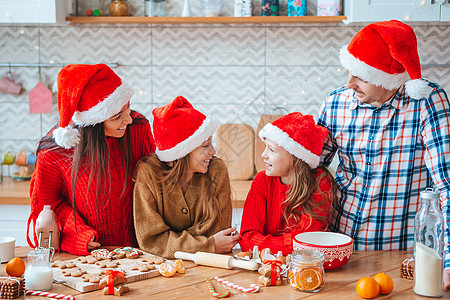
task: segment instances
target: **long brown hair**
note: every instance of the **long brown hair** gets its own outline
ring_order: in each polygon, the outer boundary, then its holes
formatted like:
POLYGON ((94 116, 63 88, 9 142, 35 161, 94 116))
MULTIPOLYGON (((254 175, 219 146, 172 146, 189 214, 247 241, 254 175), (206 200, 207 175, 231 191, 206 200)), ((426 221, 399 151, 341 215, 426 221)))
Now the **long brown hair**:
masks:
MULTIPOLYGON (((41 139, 37 150, 37 154, 41 151, 46 149, 60 152, 69 159, 72 159, 72 172, 71 176, 72 186, 72 205, 74 213, 74 217, 76 217, 76 185, 80 176, 89 170, 89 176, 88 189, 86 193, 87 200, 92 180, 97 177, 96 194, 96 209, 98 214, 101 209, 100 205, 106 206, 109 200, 103 204, 105 198, 108 198, 105 192, 109 191, 110 179, 110 153, 104 129, 103 122, 90 126, 82 127, 74 126, 80 132, 80 142, 74 147, 73 154, 64 150, 56 144, 52 136, 51 132, 41 139), (103 184, 103 194, 100 193, 103 184)), ((143 116, 131 110, 130 114, 133 118, 133 122, 127 126, 125 135, 120 138, 116 138, 122 153, 122 157, 125 163, 124 176, 125 180, 121 196, 122 198, 127 188, 132 158, 131 145, 131 137, 130 128, 135 124, 143 124, 148 122, 143 116)))
MULTIPOLYGON (((153 184, 166 184, 168 192, 170 192, 174 190, 176 186, 183 186, 190 184, 191 178, 189 176, 190 163, 189 162, 189 154, 184 157, 174 161, 168 162, 163 162, 156 158, 158 157, 153 153, 148 156, 144 157, 141 161, 149 164, 153 173, 152 178, 155 178, 153 184)), ((203 199, 203 206, 202 217, 198 224, 202 225, 213 217, 219 209, 219 205, 216 193, 216 187, 211 177, 209 171, 199 176, 204 176, 206 183, 206 193, 200 195, 203 199)), ((210 164, 216 159, 216 157, 212 157, 210 164)))
MULTIPOLYGON (((287 193, 287 196, 283 203, 285 206, 283 213, 283 217, 288 227, 292 218, 297 223, 300 219, 300 214, 307 214, 312 219, 319 220, 324 224, 324 228, 327 228, 330 216, 323 216, 314 211, 315 209, 319 208, 322 202, 329 202, 332 206, 336 192, 336 186, 332 175, 325 167, 319 167, 315 169, 311 169, 305 162, 292 155, 293 160, 290 172, 293 176, 293 181, 287 193), (332 187, 331 192, 325 192, 320 189, 320 182, 325 176, 330 182, 332 187), (321 202, 311 201, 312 193, 319 193, 322 197, 321 202), (323 171, 318 175, 319 171, 323 171)), ((332 211, 330 207, 329 212, 332 211)))

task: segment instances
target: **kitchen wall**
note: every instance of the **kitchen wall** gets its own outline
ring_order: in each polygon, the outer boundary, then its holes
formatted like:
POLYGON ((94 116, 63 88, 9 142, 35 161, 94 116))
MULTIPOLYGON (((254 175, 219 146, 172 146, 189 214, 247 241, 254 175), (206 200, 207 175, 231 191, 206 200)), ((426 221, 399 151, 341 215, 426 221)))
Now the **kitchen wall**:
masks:
MULTIPOLYGON (((193 103, 195 107, 209 115, 213 115, 221 123, 246 123, 256 128, 261 114, 297 111, 316 116, 322 101, 333 89, 345 83, 347 73, 339 64, 338 49, 366 24, 345 25, 341 24, 198 24, 188 25, 116 24, 112 25, 98 24, 79 25, 75 24, 47 25, 1 24, 0 29, 0 63, 48 63, 57 64, 82 63, 117 63, 116 72, 135 87, 135 95, 132 100, 132 107, 150 118, 152 109, 165 104, 178 95, 183 95, 193 103)), ((39 67, 12 67, 24 89, 20 96, 0 94, 0 157, 8 150, 34 150, 39 139, 58 121, 55 93, 53 97, 53 114, 29 114, 29 103, 28 94, 37 83, 39 67)), ((441 84, 446 90, 450 92, 450 23, 411 23, 418 37, 420 55, 423 66, 423 76, 441 84)), ((61 66, 40 68, 42 80, 51 90, 61 66)), ((169 0, 168 5, 168 15, 180 15, 184 0, 169 0)), ((143 15, 143 1, 130 1, 134 15, 143 15)), ((201 15, 200 1, 190 0, 193 16, 201 15)), ((232 16, 233 0, 225 0, 224 14, 232 16)), ((260 14, 259 1, 255 1, 254 15, 260 14)), ((0 76, 8 71, 9 67, 0 67, 0 76)), ((281 1, 282 5, 281 12, 285 14, 285 1, 281 1)))

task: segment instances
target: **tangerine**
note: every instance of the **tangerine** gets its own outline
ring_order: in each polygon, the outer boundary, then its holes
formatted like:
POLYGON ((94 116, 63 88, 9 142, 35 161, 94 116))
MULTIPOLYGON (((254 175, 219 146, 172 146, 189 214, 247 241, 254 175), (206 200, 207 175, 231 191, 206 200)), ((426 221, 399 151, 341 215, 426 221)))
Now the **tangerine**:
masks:
POLYGON ((296 284, 295 276, 293 271, 289 271, 288 275, 287 275, 289 283, 294 289, 297 289, 298 287, 296 284))
POLYGON ((159 267, 159 271, 161 274, 162 275, 166 277, 170 277, 174 275, 176 272, 176 268, 172 264, 166 263, 162 263, 159 267))
POLYGON ((6 273, 10 276, 15 277, 19 277, 23 275, 25 271, 25 265, 24 261, 20 258, 19 257, 15 257, 8 261, 8 262, 6 266, 6 273))
POLYGON ((315 268, 304 268, 299 274, 295 274, 296 278, 296 282, 295 283, 299 288, 300 289, 304 291, 313 291, 320 287, 322 285, 323 281, 322 275, 320 271, 319 271, 315 268))
POLYGON ((379 273, 372 277, 379 283, 380 289, 379 293, 382 294, 388 294, 393 290, 394 286, 394 284, 392 278, 388 275, 384 273, 379 273))
POLYGON ((183 261, 180 259, 179 259, 175 261, 174 265, 176 269, 176 273, 177 272, 181 274, 185 274, 185 267, 183 261))
POLYGON ((361 277, 356 284, 356 291, 360 297, 370 299, 376 297, 379 293, 380 289, 379 285, 375 279, 370 277, 361 277))

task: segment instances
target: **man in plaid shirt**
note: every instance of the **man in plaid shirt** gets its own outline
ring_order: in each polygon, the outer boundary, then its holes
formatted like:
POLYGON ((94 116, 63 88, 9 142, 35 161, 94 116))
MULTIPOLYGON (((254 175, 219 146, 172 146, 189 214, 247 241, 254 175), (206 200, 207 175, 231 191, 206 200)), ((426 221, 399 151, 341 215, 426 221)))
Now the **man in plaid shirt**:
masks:
POLYGON ((339 201, 330 228, 346 234, 354 238, 354 247, 358 250, 412 250, 414 246, 414 218, 419 205, 420 192, 434 184, 440 193, 441 205, 444 217, 444 286, 450 289, 450 132, 450 104, 445 91, 438 85, 422 78, 416 38, 413 29, 405 24, 394 20, 370 24, 357 33, 348 46, 342 48, 340 52, 341 63, 349 72, 347 83, 330 94, 322 105, 318 123, 328 128, 330 133, 321 157, 322 165, 329 166, 337 150, 339 162, 336 174, 339 201))

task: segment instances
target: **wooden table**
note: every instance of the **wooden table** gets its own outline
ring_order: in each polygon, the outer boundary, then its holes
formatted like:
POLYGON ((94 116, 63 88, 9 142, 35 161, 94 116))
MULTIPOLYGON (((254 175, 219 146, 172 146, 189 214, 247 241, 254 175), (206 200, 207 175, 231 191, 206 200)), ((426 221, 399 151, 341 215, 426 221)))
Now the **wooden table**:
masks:
MULTIPOLYGON (((387 296, 378 295, 375 299, 428 299, 417 295, 413 291, 413 281, 401 278, 399 268, 403 260, 412 256, 412 252, 398 251, 355 251, 347 265, 340 269, 326 272, 325 279, 325 286, 323 290, 315 294, 296 291, 288 285, 269 287, 263 287, 258 294, 245 294, 232 289, 231 299, 299 299, 303 298, 314 299, 360 299, 355 290, 356 281, 362 276, 372 276, 380 272, 384 272, 390 275, 394 281, 394 290, 387 296)), ((257 283, 259 274, 255 272, 238 269, 229 270, 202 266, 198 266, 192 263, 186 263, 187 269, 184 275, 177 274, 173 277, 167 278, 161 276, 128 284, 131 291, 123 295, 120 299, 214 299, 210 294, 205 283, 205 277, 219 276, 248 288, 251 283, 257 283)), ((60 284, 54 284, 51 292, 75 295, 77 299, 91 299, 105 297, 105 299, 113 299, 113 296, 104 296, 98 291, 82 294, 77 291, 60 284)), ((16 247, 16 256, 26 257, 26 252, 30 248, 22 247, 16 247)), ((66 253, 58 253, 54 259, 70 259, 75 256, 66 253)), ((214 282, 215 290, 219 292, 226 290, 223 286, 214 282)), ((1 267, 0 276, 5 276, 5 263, 1 267)), ((443 299, 450 299, 450 291, 445 291, 443 299)), ((26 298, 41 299, 46 298, 25 296, 26 298)))

